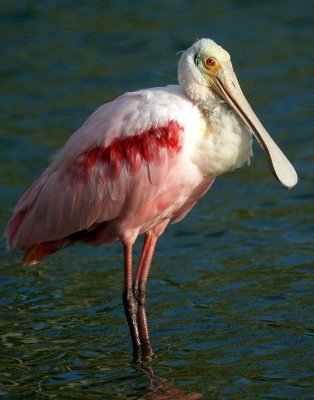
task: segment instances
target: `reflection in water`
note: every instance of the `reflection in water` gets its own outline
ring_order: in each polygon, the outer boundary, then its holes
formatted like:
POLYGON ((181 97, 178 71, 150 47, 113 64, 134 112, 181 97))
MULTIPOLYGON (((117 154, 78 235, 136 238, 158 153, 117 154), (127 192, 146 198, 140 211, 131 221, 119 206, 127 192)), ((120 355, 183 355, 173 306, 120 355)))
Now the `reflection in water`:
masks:
POLYGON ((169 400, 173 399, 188 400, 194 400, 203 398, 203 393, 187 393, 181 389, 176 388, 175 381, 170 381, 164 378, 160 378, 155 376, 152 367, 146 363, 142 363, 138 368, 144 372, 147 377, 149 381, 149 385, 144 394, 137 399, 140 400, 169 400))
POLYGON ((173 399, 190 400, 194 400, 203 398, 203 393, 187 393, 181 389, 175 388, 175 383, 170 383, 166 380, 162 378, 156 378, 148 388, 146 392, 143 396, 139 397, 139 400, 169 400, 173 399))

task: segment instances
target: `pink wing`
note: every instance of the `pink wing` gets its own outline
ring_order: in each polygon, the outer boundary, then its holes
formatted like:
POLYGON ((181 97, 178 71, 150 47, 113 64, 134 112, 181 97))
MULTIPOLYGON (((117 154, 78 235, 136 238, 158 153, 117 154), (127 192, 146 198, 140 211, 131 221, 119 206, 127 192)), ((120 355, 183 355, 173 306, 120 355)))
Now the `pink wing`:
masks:
POLYGON ((56 241, 83 230, 92 230, 99 224, 119 218, 128 218, 145 200, 145 191, 164 182, 174 158, 181 150, 183 138, 183 127, 175 120, 164 118, 162 122, 155 120, 149 112, 151 108, 147 106, 147 98, 141 93, 123 95, 116 100, 99 108, 70 139, 54 161, 48 168, 33 184, 20 200, 14 210, 14 214, 6 229, 7 245, 10 250, 27 249, 38 243, 56 241))

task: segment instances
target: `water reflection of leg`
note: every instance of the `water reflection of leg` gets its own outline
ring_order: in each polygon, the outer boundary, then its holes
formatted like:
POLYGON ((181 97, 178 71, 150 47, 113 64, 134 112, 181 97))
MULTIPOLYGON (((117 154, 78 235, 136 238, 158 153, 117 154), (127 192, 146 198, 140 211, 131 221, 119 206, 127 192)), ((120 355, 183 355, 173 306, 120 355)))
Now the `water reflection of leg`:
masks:
POLYGON ((149 385, 146 389, 144 394, 137 399, 140 400, 162 400, 171 399, 190 400, 194 400, 201 399, 204 397, 202 393, 187 393, 184 391, 175 387, 175 382, 171 381, 167 381, 165 378, 155 377, 154 372, 151 366, 147 363, 142 363, 138 364, 138 369, 144 372, 147 377, 149 381, 149 385))

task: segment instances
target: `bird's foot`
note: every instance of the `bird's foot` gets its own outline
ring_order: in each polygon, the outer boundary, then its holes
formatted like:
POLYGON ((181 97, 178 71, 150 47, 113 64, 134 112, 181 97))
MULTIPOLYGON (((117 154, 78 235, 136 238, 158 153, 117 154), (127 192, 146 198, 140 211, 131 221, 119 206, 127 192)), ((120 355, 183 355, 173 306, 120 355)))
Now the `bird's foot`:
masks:
POLYGON ((152 348, 149 340, 145 340, 147 341, 142 342, 141 346, 142 350, 142 361, 151 361, 154 355, 153 350, 152 348))
POLYGON ((133 345, 133 355, 135 362, 142 363, 151 361, 154 355, 151 345, 149 341, 145 341, 139 345, 133 345))

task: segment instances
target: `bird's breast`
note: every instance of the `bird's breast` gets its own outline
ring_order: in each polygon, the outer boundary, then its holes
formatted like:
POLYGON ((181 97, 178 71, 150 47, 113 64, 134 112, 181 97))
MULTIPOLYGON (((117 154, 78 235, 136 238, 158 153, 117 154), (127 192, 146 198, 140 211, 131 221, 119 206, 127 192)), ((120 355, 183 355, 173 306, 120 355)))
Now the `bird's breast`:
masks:
POLYGON ((211 175, 218 176, 226 172, 239 168, 245 163, 249 164, 252 153, 252 136, 250 132, 229 107, 223 104, 218 107, 210 114, 206 115, 204 114, 202 120, 203 126, 193 134, 193 143, 190 157, 192 162, 195 163, 203 175, 211 175))

